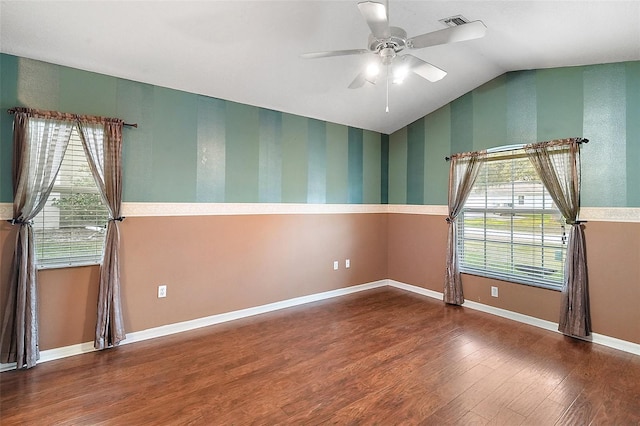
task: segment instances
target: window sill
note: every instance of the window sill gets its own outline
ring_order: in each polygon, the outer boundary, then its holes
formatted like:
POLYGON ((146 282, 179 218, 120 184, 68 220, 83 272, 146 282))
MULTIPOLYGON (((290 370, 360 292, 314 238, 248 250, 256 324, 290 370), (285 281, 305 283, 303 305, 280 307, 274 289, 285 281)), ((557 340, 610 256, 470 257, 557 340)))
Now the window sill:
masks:
POLYGON ((48 265, 37 265, 36 269, 39 271, 42 270, 63 269, 79 267, 96 266, 101 265, 101 262, 76 262, 72 263, 64 263, 48 265))
POLYGON ((541 283, 534 280, 520 279, 514 279, 514 277, 505 277, 498 274, 492 274, 485 271, 465 270, 459 271, 463 274, 477 276, 485 278, 497 280, 515 284, 525 285, 531 287, 540 288, 559 292, 563 290, 561 285, 557 285, 545 283, 541 283))

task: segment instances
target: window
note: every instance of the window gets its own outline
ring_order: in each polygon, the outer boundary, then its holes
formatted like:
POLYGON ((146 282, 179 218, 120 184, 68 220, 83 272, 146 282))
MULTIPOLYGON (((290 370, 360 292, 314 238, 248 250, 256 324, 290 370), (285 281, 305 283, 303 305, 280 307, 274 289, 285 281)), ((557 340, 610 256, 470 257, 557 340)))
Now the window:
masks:
POLYGON ((552 199, 537 175, 531 163, 522 150, 489 154, 481 170, 463 210, 457 218, 458 232, 458 249, 461 272, 548 288, 560 289, 563 283, 566 248, 565 221, 552 199))
POLYGON ((37 265, 41 268, 100 263, 102 261, 108 213, 93 177, 85 154, 77 127, 74 128, 53 188, 43 209, 34 219, 33 227, 34 231, 37 265))

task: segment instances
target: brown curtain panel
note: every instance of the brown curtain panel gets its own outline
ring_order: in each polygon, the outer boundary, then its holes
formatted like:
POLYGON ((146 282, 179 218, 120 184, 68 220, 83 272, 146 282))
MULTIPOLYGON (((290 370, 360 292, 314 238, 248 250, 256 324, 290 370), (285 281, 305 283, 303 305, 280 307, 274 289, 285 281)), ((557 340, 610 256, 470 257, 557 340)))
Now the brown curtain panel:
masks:
POLYGON ((443 301, 448 304, 460 305, 464 303, 464 297, 459 268, 457 249, 457 229, 456 218, 462 209, 469 195, 483 163, 486 158, 486 152, 482 151, 472 153, 458 154, 451 157, 450 161, 447 222, 449 227, 448 235, 446 268, 443 301))
POLYGON ((580 139, 565 139, 526 145, 524 149, 545 186, 567 222, 571 227, 569 234, 565 267, 565 277, 562 292, 562 299, 559 323, 559 331, 567 335, 579 337, 588 337, 591 332, 585 238, 583 226, 577 221, 580 205, 580 139))
POLYGON ((2 328, 0 332, 0 356, 2 363, 16 362, 18 369, 34 367, 39 359, 38 335, 37 278, 33 228, 31 222, 44 206, 51 191, 62 162, 74 124, 60 119, 57 115, 39 114, 35 111, 24 109, 17 109, 14 117, 13 187, 14 195, 12 223, 18 227, 7 297, 2 317, 2 328))
POLYGON ((123 219, 121 215, 122 191, 122 120, 116 119, 88 120, 80 118, 78 123, 84 148, 95 180, 109 211, 110 219, 107 225, 104 256, 100 271, 97 320, 94 347, 99 350, 117 345, 126 338, 121 307, 120 286, 120 260, 119 256, 120 238, 119 224, 123 219))

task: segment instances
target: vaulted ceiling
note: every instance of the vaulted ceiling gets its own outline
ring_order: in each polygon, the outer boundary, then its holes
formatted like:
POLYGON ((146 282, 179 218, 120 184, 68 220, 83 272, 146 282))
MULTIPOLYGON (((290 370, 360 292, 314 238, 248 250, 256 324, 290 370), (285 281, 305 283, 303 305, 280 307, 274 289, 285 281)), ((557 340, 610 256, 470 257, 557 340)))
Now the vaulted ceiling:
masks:
POLYGON ((257 106, 386 133, 392 133, 484 83, 508 71, 640 60, 640 1, 456 1, 389 1, 389 19, 392 26, 402 27, 411 36, 447 28, 438 20, 460 14, 471 21, 480 20, 488 27, 484 38, 410 51, 416 56, 447 71, 446 78, 433 83, 412 74, 402 85, 391 85, 389 89, 389 112, 385 113, 386 87, 384 80, 354 90, 347 87, 375 55, 369 54, 303 60, 300 55, 306 52, 343 49, 365 49, 370 31, 357 6, 357 1, 4 1, 0 2, 0 51, 6 53, 257 106))

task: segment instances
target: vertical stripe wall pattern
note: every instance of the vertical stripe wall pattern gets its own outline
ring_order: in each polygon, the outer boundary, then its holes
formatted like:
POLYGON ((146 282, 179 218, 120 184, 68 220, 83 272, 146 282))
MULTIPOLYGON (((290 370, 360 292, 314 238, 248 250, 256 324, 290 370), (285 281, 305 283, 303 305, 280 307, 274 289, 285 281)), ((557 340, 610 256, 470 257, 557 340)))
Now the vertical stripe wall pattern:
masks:
MULTIPOLYGON (((384 149, 388 149, 388 135, 209 97, 8 55, 0 54, 0 69, 2 77, 0 107, 4 110, 18 106, 77 113, 119 117, 139 125, 137 129, 124 128, 124 202, 330 203, 381 204, 387 176, 384 149)), ((0 114, 0 202, 11 202, 12 115, 0 114)))
POLYGON ((627 143, 626 158, 627 196, 627 206, 640 206, 640 98, 640 61, 638 62, 630 63, 626 65, 626 100, 626 139, 627 143))
POLYGON ((381 201, 380 199, 381 204, 389 204, 389 135, 381 135, 381 149, 380 153, 381 157, 381 188, 380 186, 381 201))
POLYGON ((362 157, 363 153, 363 134, 362 130, 356 129, 350 127, 348 131, 348 160, 349 164, 348 173, 348 202, 356 204, 362 203, 363 197, 363 161, 362 157))
MULTIPOLYGON (((589 207, 640 207, 640 95, 640 62, 633 62, 513 72, 502 75, 398 131, 388 135, 317 120, 8 55, 0 53, 0 109, 18 106, 118 117, 140 124, 137 129, 124 128, 124 200, 130 202, 223 202, 413 204, 442 205, 447 203, 448 164, 443 158, 452 153, 575 136, 585 136, 592 142, 582 147, 583 170, 582 206, 589 207)), ((11 202, 12 115, 0 113, 0 202, 11 202)))
POLYGON ((388 199, 391 204, 447 205, 448 164, 443 158, 453 153, 473 151, 514 144, 523 144, 568 137, 580 136, 588 138, 591 142, 582 146, 582 207, 640 207, 640 88, 640 62, 621 63, 514 72, 500 76, 389 136, 388 181, 388 199))

